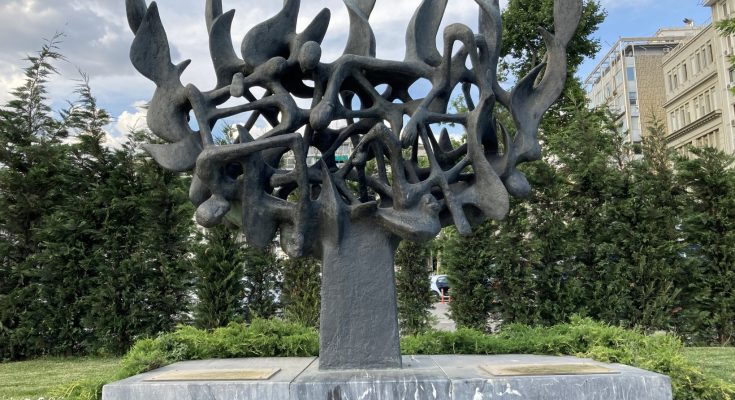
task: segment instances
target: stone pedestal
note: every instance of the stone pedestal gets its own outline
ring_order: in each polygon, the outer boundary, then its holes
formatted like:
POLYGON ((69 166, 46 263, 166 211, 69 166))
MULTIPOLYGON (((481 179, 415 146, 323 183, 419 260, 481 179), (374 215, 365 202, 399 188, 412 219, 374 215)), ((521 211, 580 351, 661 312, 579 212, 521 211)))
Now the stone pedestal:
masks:
POLYGON ((521 399, 544 400, 672 400, 670 379, 665 376, 622 365, 601 363, 570 357, 549 357, 518 355, 502 356, 403 356, 403 369, 389 370, 359 370, 327 371, 319 369, 319 361, 315 358, 278 358, 198 361, 180 363, 105 386, 103 392, 103 400, 362 400, 492 400, 521 399), (194 374, 206 372, 211 377, 211 371, 221 371, 225 376, 239 370, 244 376, 255 376, 264 371, 277 371, 271 378, 259 380, 235 381, 202 381, 192 380, 164 381, 165 377, 187 376, 187 371, 194 374), (525 375, 522 371, 541 371, 541 375, 525 375), (570 366, 585 366, 578 371, 570 372, 570 366), (569 373, 578 373, 578 375, 555 375, 555 371, 569 373), (595 372, 585 374, 584 369, 595 372))

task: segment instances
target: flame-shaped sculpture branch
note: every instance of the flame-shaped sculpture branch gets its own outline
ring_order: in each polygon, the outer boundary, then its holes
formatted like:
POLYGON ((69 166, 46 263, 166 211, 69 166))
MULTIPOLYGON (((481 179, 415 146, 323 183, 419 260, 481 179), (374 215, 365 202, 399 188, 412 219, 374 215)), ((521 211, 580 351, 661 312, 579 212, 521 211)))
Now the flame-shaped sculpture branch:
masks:
POLYGON ((443 32, 444 48, 436 49, 436 39, 448 0, 422 0, 409 25, 406 37, 406 55, 403 61, 375 59, 377 41, 368 21, 376 0, 345 0, 351 26, 344 54, 332 63, 323 62, 321 47, 331 16, 324 8, 300 34, 296 30, 300 0, 285 0, 279 13, 251 29, 244 38, 239 57, 230 38, 235 11, 223 12, 222 0, 206 0, 205 15, 217 84, 210 92, 182 84, 180 78, 189 61, 175 66, 155 1, 147 6, 144 0, 126 0, 128 22, 135 35, 130 54, 134 67, 157 85, 147 116, 152 132, 170 144, 146 146, 148 151, 163 166, 174 171, 194 173, 190 197, 197 208, 197 222, 208 228, 226 219, 240 225, 249 244, 266 247, 279 233, 282 247, 291 257, 316 256, 324 260, 321 368, 400 366, 394 311, 359 338, 349 337, 360 330, 351 325, 347 335, 333 319, 346 319, 371 311, 339 297, 354 297, 355 284, 381 285, 392 288, 385 295, 389 302, 373 307, 396 308, 392 279, 392 255, 400 239, 431 240, 443 226, 455 225, 461 234, 470 234, 473 224, 505 217, 509 210, 509 195, 524 197, 531 191, 527 180, 515 167, 541 157, 537 133, 542 115, 562 93, 566 77, 566 49, 581 16, 581 0, 554 0, 555 34, 540 29, 548 50, 545 63, 536 67, 508 93, 497 81, 502 25, 498 0, 479 0, 480 35, 461 23, 448 26, 443 32), (251 114, 234 144, 216 144, 211 131, 220 119, 247 113, 251 114), (444 128, 437 139, 432 124, 456 123, 466 128, 467 143, 455 149, 444 128), (496 101, 510 111, 517 129, 513 137, 494 118, 496 101), (460 114, 448 112, 450 97, 458 86, 465 93, 470 111, 460 114), (415 99, 408 90, 419 80, 432 85, 426 97, 415 99), (257 139, 250 134, 260 117, 273 127, 257 139), (200 131, 194 132, 187 119, 192 111, 200 131), (309 161, 310 148, 319 150, 320 160, 309 161), (310 108, 302 108, 298 99, 310 99, 310 108), (241 104, 223 106, 230 99, 241 99, 241 104), (420 164, 419 153, 424 153, 429 167, 420 164), (351 275, 352 283, 331 276, 351 275), (337 152, 352 149, 347 159, 337 152), (346 126, 335 128, 340 120, 348 121, 346 126), (375 330, 385 330, 389 336, 375 334, 375 330), (480 94, 472 98, 472 85, 480 94), (371 251, 389 254, 377 257, 371 251))

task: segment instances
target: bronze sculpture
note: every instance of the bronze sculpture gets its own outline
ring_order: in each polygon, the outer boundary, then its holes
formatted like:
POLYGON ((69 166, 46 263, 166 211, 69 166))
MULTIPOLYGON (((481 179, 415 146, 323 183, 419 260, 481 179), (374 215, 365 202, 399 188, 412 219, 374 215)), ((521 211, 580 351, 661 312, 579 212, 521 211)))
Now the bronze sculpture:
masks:
POLYGON ((509 211, 509 196, 527 197, 531 186, 516 166, 542 157, 537 133, 542 116, 562 92, 566 78, 566 47, 575 32, 581 14, 582 0, 554 0, 555 33, 540 30, 548 49, 546 60, 508 91, 499 86, 497 74, 502 27, 498 0, 475 0, 479 7, 479 35, 463 24, 452 24, 444 30, 444 48, 439 52, 435 40, 448 0, 423 0, 408 26, 405 61, 375 59, 376 39, 368 21, 376 0, 343 0, 350 14, 350 33, 344 54, 332 62, 321 61, 321 44, 330 20, 330 10, 324 9, 302 33, 295 32, 300 0, 285 0, 280 13, 251 29, 241 44, 241 57, 235 52, 230 33, 235 11, 223 12, 221 0, 207 0, 205 15, 218 85, 206 92, 192 85, 184 86, 179 78, 190 62, 174 65, 155 1, 148 6, 144 0, 125 0, 129 24, 135 35, 130 54, 135 69, 158 85, 147 112, 150 131, 170 144, 152 144, 145 147, 164 168, 180 172, 194 172, 189 196, 197 208, 196 221, 209 228, 227 219, 240 225, 249 245, 266 246, 279 234, 283 249, 291 257, 314 256, 323 260, 320 368, 401 368, 393 267, 393 256, 400 240, 429 241, 445 226, 454 225, 461 234, 470 234, 472 225, 488 219, 503 219, 509 211), (218 120, 250 112, 250 122, 238 127, 239 136, 233 144, 217 145, 211 131, 218 120), (464 125, 468 142, 455 148, 445 128, 438 135, 433 128, 442 122, 464 125), (511 112, 517 132, 513 137, 494 118, 496 102, 511 112), (468 113, 448 113, 451 93, 459 86, 464 91, 468 113), (424 98, 413 98, 408 89, 419 80, 428 80, 432 88, 424 98), (259 117, 265 118, 273 128, 256 139, 250 133, 259 117), (347 141, 354 149, 346 162, 338 163, 334 152, 347 141), (311 166, 306 162, 309 148, 318 148, 322 159, 311 166), (311 99, 310 109, 300 108, 294 98, 311 99), (419 166, 419 149, 424 150, 430 166, 419 166), (200 130, 194 132, 187 119, 192 111, 200 130), (281 162, 288 156, 296 162, 292 169, 284 169, 281 162), (346 128, 330 127, 335 120, 347 120, 346 128), (224 102, 239 98, 243 104, 225 107, 224 102), (253 93, 253 88, 265 91, 259 99, 253 93), (472 87, 480 93, 473 102, 472 87))

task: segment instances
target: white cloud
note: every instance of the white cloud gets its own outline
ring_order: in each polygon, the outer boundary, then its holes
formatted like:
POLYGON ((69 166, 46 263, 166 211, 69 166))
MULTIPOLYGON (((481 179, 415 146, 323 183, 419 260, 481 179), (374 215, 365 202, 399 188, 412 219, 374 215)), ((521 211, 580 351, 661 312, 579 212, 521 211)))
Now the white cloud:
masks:
POLYGON ((120 148, 126 141, 131 132, 142 129, 147 129, 147 109, 145 108, 146 102, 141 100, 135 102, 132 106, 135 110, 126 110, 122 112, 106 130, 106 146, 113 148, 120 148))
POLYGON ((23 73, 19 69, 11 68, 7 68, 3 66, 0 66, 0 86, 3 90, 0 93, 0 104, 5 105, 11 98, 10 91, 22 85, 24 81, 24 77, 23 73))
MULTIPOLYGON (((128 58, 130 44, 133 38, 127 23, 124 0, 33 0, 6 0, 0 3, 0 36, 7 39, 0 41, 0 100, 8 99, 7 92, 22 82, 23 57, 38 51, 44 39, 59 31, 64 32, 66 36, 59 49, 70 62, 58 64, 63 78, 53 78, 49 86, 49 96, 62 107, 65 99, 73 97, 71 80, 77 77, 77 68, 89 74, 93 91, 100 105, 124 121, 133 118, 139 112, 128 108, 134 100, 152 97, 153 85, 134 70, 128 58)), ((203 90, 210 89, 214 84, 215 78, 209 54, 207 33, 204 21, 204 0, 158 0, 159 9, 172 49, 172 57, 176 63, 188 58, 194 60, 181 79, 185 83, 192 83, 203 90)), ((379 58, 403 59, 405 48, 405 29, 421 0, 378 0, 370 22, 376 34, 379 58)), ((332 10, 331 23, 323 44, 324 61, 334 60, 343 52, 349 27, 349 18, 342 0, 302 0, 298 30, 304 29, 323 7, 332 10)), ((283 1, 223 0, 224 10, 237 9, 233 27, 233 42, 238 52, 241 40, 250 28, 278 13, 283 1)), ((478 7, 474 0, 451 0, 442 26, 460 21, 476 29, 478 7)), ((115 134, 121 133, 115 125, 115 134)))
POLYGON ((135 112, 123 111, 116 120, 115 125, 115 129, 118 135, 125 135, 133 131, 147 128, 147 110, 146 110, 140 106, 145 103, 141 102, 135 104, 137 109, 135 112))

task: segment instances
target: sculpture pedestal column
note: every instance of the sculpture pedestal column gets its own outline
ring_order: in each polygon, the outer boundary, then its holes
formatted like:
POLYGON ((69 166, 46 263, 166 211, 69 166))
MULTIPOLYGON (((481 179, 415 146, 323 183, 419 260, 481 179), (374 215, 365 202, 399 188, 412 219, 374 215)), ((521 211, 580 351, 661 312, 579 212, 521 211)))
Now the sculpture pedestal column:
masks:
POLYGON ((394 255, 400 240, 369 222, 354 221, 342 228, 340 245, 334 246, 325 246, 322 263, 322 290, 320 332, 320 369, 326 370, 343 369, 396 369, 402 366, 401 360, 394 266, 394 255))

